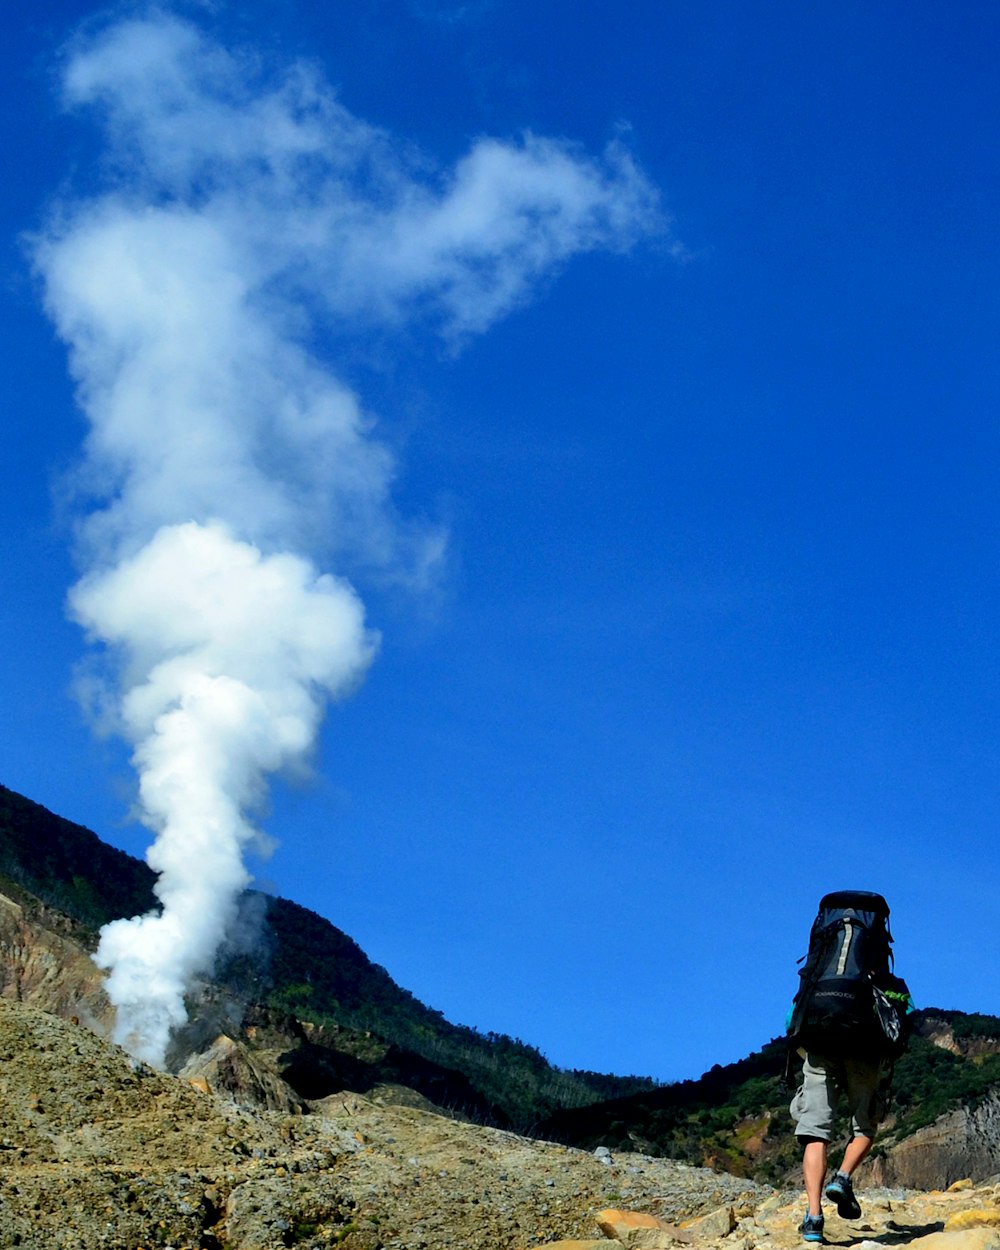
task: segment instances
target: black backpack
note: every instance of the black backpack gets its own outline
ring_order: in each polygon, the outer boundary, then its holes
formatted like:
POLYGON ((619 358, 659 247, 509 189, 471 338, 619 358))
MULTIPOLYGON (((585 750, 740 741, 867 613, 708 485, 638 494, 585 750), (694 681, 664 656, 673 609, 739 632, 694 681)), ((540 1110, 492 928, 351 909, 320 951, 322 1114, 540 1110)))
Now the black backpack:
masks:
POLYGON ((813 925, 788 1028, 789 1045, 836 1059, 850 1057, 891 1061, 904 1051, 908 1040, 907 1009, 910 994, 904 982, 893 975, 888 903, 880 894, 864 891, 839 891, 823 896, 813 925))

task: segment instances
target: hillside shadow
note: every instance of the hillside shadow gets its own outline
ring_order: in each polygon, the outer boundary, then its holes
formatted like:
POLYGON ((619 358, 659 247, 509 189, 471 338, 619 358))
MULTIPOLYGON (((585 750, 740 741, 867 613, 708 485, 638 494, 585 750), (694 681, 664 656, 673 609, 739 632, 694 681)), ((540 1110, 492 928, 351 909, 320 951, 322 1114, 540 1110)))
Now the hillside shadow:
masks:
POLYGON ((499 1127, 509 1127, 505 1116, 477 1090, 463 1073, 436 1064, 400 1047, 389 1046, 379 1060, 369 1061, 333 1048, 306 1041, 279 1056, 279 1069, 283 1078, 299 1096, 309 1101, 315 1101, 346 1089, 364 1095, 381 1084, 395 1084, 415 1090, 436 1106, 450 1114, 499 1127))

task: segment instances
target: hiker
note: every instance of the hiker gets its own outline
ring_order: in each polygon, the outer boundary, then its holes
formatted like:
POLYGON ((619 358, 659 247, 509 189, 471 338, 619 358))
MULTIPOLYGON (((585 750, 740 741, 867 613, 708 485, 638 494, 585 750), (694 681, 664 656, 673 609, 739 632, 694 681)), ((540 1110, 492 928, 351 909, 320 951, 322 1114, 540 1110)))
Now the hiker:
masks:
POLYGON ((824 895, 810 933, 810 943, 787 1026, 791 1050, 803 1057, 802 1081, 790 1105, 797 1137, 803 1148, 803 1174, 808 1207, 799 1231, 806 1242, 823 1243, 822 1194, 834 1202, 841 1218, 856 1220, 862 1213, 851 1183, 854 1172, 871 1150, 880 1115, 879 1092, 891 1078, 892 1063, 905 1047, 908 1033, 906 1017, 913 1006, 905 982, 893 975, 888 905, 881 895, 865 891, 841 891, 824 895), (846 1100, 851 1133, 840 1167, 824 1187, 834 1118, 841 1098, 846 1100))

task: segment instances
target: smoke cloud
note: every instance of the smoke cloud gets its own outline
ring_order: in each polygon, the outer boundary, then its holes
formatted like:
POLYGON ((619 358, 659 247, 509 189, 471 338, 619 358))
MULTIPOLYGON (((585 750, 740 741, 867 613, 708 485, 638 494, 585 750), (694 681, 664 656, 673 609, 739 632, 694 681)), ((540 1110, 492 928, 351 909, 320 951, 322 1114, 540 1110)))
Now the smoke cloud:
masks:
POLYGON ((294 768, 313 751, 326 704, 354 691, 379 643, 353 585, 323 569, 378 568, 418 585, 432 577, 444 537, 400 519, 391 502, 393 462, 363 408, 317 343, 427 323, 453 348, 522 304, 572 254, 598 248, 623 250, 662 225, 655 191, 622 148, 611 146, 598 159, 553 139, 479 140, 451 171, 435 171, 387 134, 349 114, 313 68, 297 63, 275 74, 248 53, 222 47, 189 21, 158 11, 105 26, 70 49, 62 77, 66 103, 97 115, 107 141, 99 193, 63 200, 33 247, 48 312, 65 344, 89 430, 78 478, 80 579, 69 595, 69 610, 94 645, 103 705, 133 749, 140 817, 155 836, 146 858, 157 874, 158 911, 105 926, 97 954, 117 1013, 116 1038, 138 1057, 162 1067, 170 1032, 185 1021, 184 994, 194 976, 209 971, 249 879, 243 853, 264 838, 253 823, 271 774, 294 768))

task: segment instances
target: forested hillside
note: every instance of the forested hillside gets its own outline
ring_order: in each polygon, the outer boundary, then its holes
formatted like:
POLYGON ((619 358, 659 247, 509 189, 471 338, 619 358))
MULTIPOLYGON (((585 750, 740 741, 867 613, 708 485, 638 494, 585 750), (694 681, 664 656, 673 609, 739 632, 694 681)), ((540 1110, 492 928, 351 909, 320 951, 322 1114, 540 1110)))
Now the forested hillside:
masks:
MULTIPOLYGON (((788 1109, 792 1089, 785 1078, 787 1051, 784 1039, 774 1039, 759 1051, 736 1063, 714 1067, 702 1077, 579 1108, 559 1111, 541 1126, 542 1133, 570 1144, 641 1150, 775 1182, 796 1172, 800 1155, 788 1109)), ((897 1062, 891 1078, 890 1110, 883 1127, 883 1141, 899 1142, 958 1106, 974 1108, 1000 1086, 1000 1017, 929 1008, 916 1012, 910 1048, 897 1062)), ((798 1065, 792 1065, 791 1086, 797 1081, 798 1065)))

